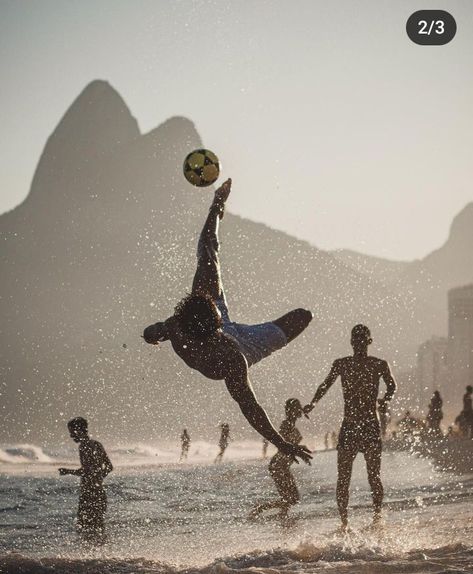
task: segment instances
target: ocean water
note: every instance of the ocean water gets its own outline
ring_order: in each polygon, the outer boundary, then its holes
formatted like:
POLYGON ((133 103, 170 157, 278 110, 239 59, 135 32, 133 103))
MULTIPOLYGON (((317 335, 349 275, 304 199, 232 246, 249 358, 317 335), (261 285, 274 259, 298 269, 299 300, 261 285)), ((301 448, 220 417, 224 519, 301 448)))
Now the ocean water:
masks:
POLYGON ((382 474, 385 490, 385 525, 375 532, 370 529, 371 501, 363 458, 357 459, 353 474, 350 505, 351 531, 345 535, 338 532, 339 521, 335 503, 336 451, 316 452, 312 466, 300 464, 293 467, 301 494, 301 502, 284 522, 273 514, 251 521, 248 516, 253 505, 276 495, 259 443, 232 443, 222 464, 215 465, 216 446, 201 442, 192 445, 188 462, 178 464, 179 450, 173 445, 137 445, 108 449, 116 470, 106 479, 109 504, 107 516, 108 538, 104 547, 92 549, 82 545, 73 528, 78 495, 78 477, 58 477, 57 468, 66 464, 77 467, 77 457, 73 448, 61 452, 30 445, 4 446, 0 451, 0 573, 146 573, 213 572, 220 573, 248 571, 275 574, 280 572, 379 573, 473 573, 473 474, 458 475, 437 470, 429 460, 402 452, 384 453, 382 474))

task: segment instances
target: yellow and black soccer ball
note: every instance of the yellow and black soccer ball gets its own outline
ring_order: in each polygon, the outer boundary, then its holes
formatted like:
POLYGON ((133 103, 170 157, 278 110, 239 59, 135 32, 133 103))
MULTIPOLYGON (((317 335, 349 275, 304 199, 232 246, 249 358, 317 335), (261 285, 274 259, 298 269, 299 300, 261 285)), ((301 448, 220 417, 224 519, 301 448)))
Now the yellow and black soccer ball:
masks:
POLYGON ((220 163, 216 155, 208 149, 197 149, 188 154, 184 162, 183 169, 184 175, 188 182, 198 187, 204 187, 212 185, 218 179, 220 171, 220 163))

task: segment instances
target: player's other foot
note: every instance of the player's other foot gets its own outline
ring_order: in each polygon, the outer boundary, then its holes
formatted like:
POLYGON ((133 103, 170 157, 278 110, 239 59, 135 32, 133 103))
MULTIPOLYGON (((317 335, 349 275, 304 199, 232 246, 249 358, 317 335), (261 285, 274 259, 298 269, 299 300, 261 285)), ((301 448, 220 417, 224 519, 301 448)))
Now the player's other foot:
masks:
POLYGON ((225 204, 229 196, 231 189, 232 180, 230 178, 224 182, 215 192, 214 200, 211 208, 217 208, 219 213, 219 218, 222 219, 224 214, 224 210, 225 204))
POLYGON ((373 516, 373 520, 371 525, 370 528, 372 531, 377 531, 382 530, 384 526, 384 522, 380 511, 375 511, 373 516))
POLYGON ((343 535, 348 533, 352 530, 348 527, 348 519, 346 518, 342 518, 341 524, 338 530, 338 533, 343 535))

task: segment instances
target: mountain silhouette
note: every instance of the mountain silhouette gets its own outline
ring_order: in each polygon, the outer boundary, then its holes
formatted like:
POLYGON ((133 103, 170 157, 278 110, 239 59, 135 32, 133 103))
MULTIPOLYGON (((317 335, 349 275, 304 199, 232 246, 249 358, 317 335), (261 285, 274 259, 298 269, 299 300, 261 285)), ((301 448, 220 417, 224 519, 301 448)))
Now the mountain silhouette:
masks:
POLYGON ((449 289, 473 282, 473 202, 466 205, 452 222, 448 239, 441 247, 421 259, 408 262, 398 261, 391 261, 376 257, 368 256, 348 250, 338 250, 333 252, 336 257, 359 272, 367 274, 389 287, 395 288, 399 293, 409 292, 431 309, 437 319, 434 333, 445 333, 447 321, 447 293, 449 289))
MULTIPOLYGON (((203 146, 194 124, 184 117, 174 117, 144 135, 119 94, 105 81, 92 81, 74 101, 45 145, 27 199, 15 209, 0 216, 1 254, 2 365, 4 428, 3 440, 21 440, 31 437, 52 442, 65 435, 64 423, 73 416, 87 416, 103 437, 121 443, 177 436, 183 426, 208 437, 214 436, 222 419, 244 434, 252 434, 221 382, 209 381, 187 368, 166 344, 157 348, 146 345, 140 336, 145 325, 171 315, 174 305, 190 288, 195 267, 196 240, 213 193, 192 187, 182 177, 182 161, 189 150, 203 146)), ((448 246, 456 257, 433 253, 423 261, 391 267, 398 280, 388 281, 382 274, 355 264, 349 258, 324 251, 264 225, 227 213, 221 227, 223 278, 233 320, 258 322, 277 317, 299 305, 313 310, 316 319, 297 341, 249 371, 257 394, 274 419, 281 416, 283 402, 292 394, 308 400, 335 357, 349 353, 349 331, 356 322, 370 325, 375 339, 373 352, 389 359, 399 373, 414 363, 417 346, 432 334, 445 332, 443 307, 432 300, 419 299, 410 281, 417 274, 430 274, 435 280, 443 274, 438 267, 454 258, 460 272, 462 253, 456 238, 448 246)), ((335 428, 333 416, 340 415, 340 390, 333 391, 314 420, 319 432, 335 428)), ((469 232, 462 218, 454 223, 455 235, 469 232)), ((238 194, 238 174, 224 174, 234 177, 233 194, 238 194)), ((404 388, 402 393, 416 397, 416 388, 404 388)))

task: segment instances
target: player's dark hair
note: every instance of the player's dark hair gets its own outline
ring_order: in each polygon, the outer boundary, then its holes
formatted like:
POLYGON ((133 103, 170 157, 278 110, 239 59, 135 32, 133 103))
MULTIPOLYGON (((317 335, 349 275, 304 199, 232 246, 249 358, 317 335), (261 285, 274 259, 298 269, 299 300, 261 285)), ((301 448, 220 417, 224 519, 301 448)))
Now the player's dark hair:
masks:
POLYGON ((67 425, 70 431, 87 432, 88 428, 88 423, 86 419, 82 417, 77 417, 70 420, 67 425))
POLYGON ((177 321, 182 332, 192 338, 197 339, 205 339, 217 331, 222 325, 222 320, 215 303, 211 296, 207 294, 197 294, 189 294, 175 306, 174 316, 177 321))

